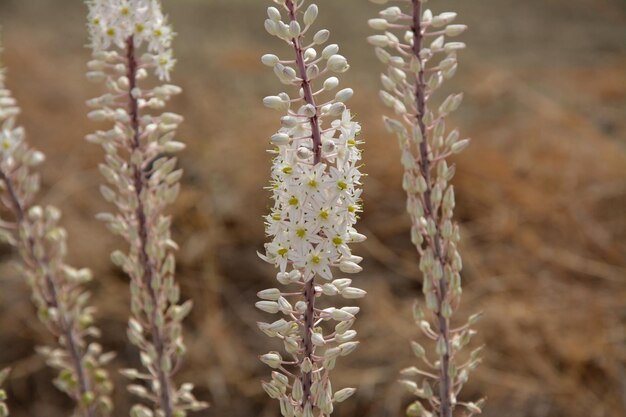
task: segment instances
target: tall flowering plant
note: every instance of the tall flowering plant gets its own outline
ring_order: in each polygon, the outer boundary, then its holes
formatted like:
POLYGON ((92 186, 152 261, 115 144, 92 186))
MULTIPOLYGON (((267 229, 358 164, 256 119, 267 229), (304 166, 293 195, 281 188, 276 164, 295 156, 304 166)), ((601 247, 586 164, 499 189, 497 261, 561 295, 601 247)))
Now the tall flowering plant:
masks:
POLYGON ((161 81, 168 81, 175 61, 172 56, 171 43, 174 34, 157 0, 87 0, 89 8, 89 28, 93 60, 89 62, 88 79, 105 82, 107 92, 87 103, 93 110, 88 114, 92 120, 112 123, 111 128, 87 136, 88 141, 101 145, 105 153, 105 162, 99 167, 107 183, 100 188, 105 200, 115 205, 118 212, 99 215, 113 233, 122 236, 129 245, 128 252, 114 251, 111 260, 130 276, 131 310, 128 331, 129 341, 138 347, 144 370, 126 369, 124 375, 141 383, 129 385, 129 391, 148 402, 151 406, 135 405, 131 413, 133 417, 182 417, 189 410, 200 410, 206 405, 196 400, 191 391, 193 387, 187 383, 178 387, 172 378, 181 365, 185 348, 182 335, 182 321, 191 311, 191 301, 181 303, 179 287, 175 280, 175 251, 177 247, 170 234, 171 217, 165 214, 166 207, 175 201, 180 188, 181 169, 176 169, 176 159, 170 155, 183 149, 185 144, 175 140, 176 130, 183 119, 179 114, 158 112, 172 96, 180 93, 181 89, 175 85, 158 83, 153 88, 139 85, 153 74, 161 81))
POLYGON ((265 106, 282 112, 281 127, 271 138, 273 159, 270 189, 274 206, 266 217, 266 233, 271 238, 260 257, 278 269, 277 282, 294 289, 271 288, 257 293, 261 300, 255 305, 265 312, 285 316, 271 323, 259 323, 260 329, 269 336, 283 341, 285 353, 271 352, 261 356, 261 360, 273 369, 271 380, 262 384, 269 396, 279 401, 281 414, 286 417, 330 416, 335 404, 349 398, 356 390, 349 388, 333 391, 329 375, 339 357, 348 355, 357 347, 356 332, 351 329, 360 308, 351 306, 337 307, 321 305, 320 296, 339 296, 349 299, 364 297, 365 291, 351 286, 351 279, 335 277, 338 271, 348 274, 359 272, 361 258, 352 254, 349 244, 363 241, 365 237, 354 229, 361 206, 361 174, 359 170, 361 152, 358 148, 360 127, 344 104, 354 94, 350 88, 342 89, 328 97, 329 93, 338 88, 339 80, 334 75, 348 71, 349 65, 335 44, 325 45, 329 38, 329 30, 319 30, 306 40, 318 15, 318 8, 314 3, 305 8, 304 1, 274 0, 278 7, 269 7, 265 27, 268 32, 286 43, 291 49, 292 57, 284 60, 273 54, 263 55, 262 62, 273 69, 281 83, 298 89, 294 98, 285 92, 264 98, 265 106))
MULTIPOLYGON (((399 119, 384 118, 388 129, 397 134, 402 152, 401 162, 404 168, 403 187, 407 193, 407 210, 412 221, 411 238, 419 253, 427 315, 417 306, 414 312, 415 318, 423 334, 435 344, 434 360, 418 342, 411 343, 414 353, 423 363, 423 368, 411 367, 402 371, 404 376, 421 378, 421 386, 409 378, 402 381, 411 393, 421 398, 410 405, 407 411, 408 417, 429 417, 435 414, 441 417, 451 417, 456 408, 465 408, 467 417, 481 412, 481 403, 460 402, 457 398, 470 373, 480 362, 479 349, 473 351, 465 362, 459 358, 461 349, 468 344, 475 332, 471 327, 479 317, 473 315, 466 324, 455 328, 451 324, 453 313, 458 309, 461 298, 461 276, 462 262, 458 247, 460 237, 458 225, 452 220, 455 201, 454 189, 450 183, 456 169, 446 161, 449 157, 464 150, 469 143, 469 139, 460 139, 458 129, 446 133, 445 118, 460 106, 462 94, 451 94, 435 108, 431 105, 432 98, 444 81, 452 77, 457 69, 457 52, 465 47, 463 43, 446 41, 466 31, 466 25, 452 24, 457 15, 451 12, 436 15, 422 7, 426 0, 395 0, 404 7, 392 6, 380 11, 380 17, 369 20, 371 28, 384 32, 368 38, 378 57, 388 68, 381 78, 384 89, 379 93, 384 104, 393 109, 399 119), (401 32, 400 36, 394 35, 395 30, 401 32), (430 412, 425 408, 423 402, 429 406, 430 412)), ((389 0, 371 0, 378 4, 394 3, 389 0)))
MULTIPOLYGON (((114 357, 110 353, 102 353, 102 347, 92 339, 101 333, 94 325, 94 309, 89 304, 90 294, 83 288, 93 278, 89 269, 76 269, 65 262, 67 250, 67 233, 60 224, 61 214, 57 208, 50 206, 42 207, 34 203, 39 189, 39 176, 35 168, 44 161, 44 154, 30 147, 25 138, 25 130, 15 122, 20 110, 5 83, 4 71, 0 67, 0 200, 10 214, 10 218, 0 219, 0 238, 20 251, 21 261, 19 266, 31 289, 32 297, 40 319, 55 339, 55 345, 39 348, 49 365, 60 372, 54 382, 57 387, 71 397, 76 403, 75 415, 83 417, 105 417, 111 415, 112 405, 109 397, 112 387, 105 365, 114 357)), ((9 414, 3 402, 0 406, 0 416, 9 414)), ((0 381, 6 379, 6 370, 0 373, 0 381)), ((0 390, 0 402, 4 400, 4 392, 0 390)))

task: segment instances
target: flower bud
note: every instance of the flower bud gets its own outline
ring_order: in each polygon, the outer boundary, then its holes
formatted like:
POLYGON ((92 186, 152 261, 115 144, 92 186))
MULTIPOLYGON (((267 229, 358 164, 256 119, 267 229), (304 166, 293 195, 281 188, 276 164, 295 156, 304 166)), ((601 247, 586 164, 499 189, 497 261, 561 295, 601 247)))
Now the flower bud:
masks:
POLYGON ((277 146, 283 146, 288 144, 290 139, 288 135, 283 133, 279 133, 274 135, 271 137, 271 143, 277 146))
POLYGON ((419 391, 418 385, 414 381, 408 380, 400 380, 399 382, 406 388, 409 393, 414 394, 419 391))
POLYGON ((281 14, 279 10, 275 7, 269 7, 268 6, 267 11, 268 18, 272 20, 273 21, 277 22, 281 20, 281 14))
POLYGON ((276 314, 279 310, 279 306, 277 302, 269 301, 260 301, 255 304, 257 308, 265 312, 272 314, 276 314))
POLYGON ((369 43, 374 46, 384 48, 388 46, 389 46, 389 38, 385 35, 372 35, 367 38, 368 43, 369 43))
POLYGON ((271 54, 266 54, 262 56, 261 60, 263 64, 267 66, 272 67, 279 63, 280 61, 278 57, 278 56, 271 54))
POLYGON ((303 387, 300 378, 295 378, 293 385, 292 392, 292 398, 298 402, 302 400, 303 396, 303 387))
POLYGON ((372 29, 377 30, 386 30, 389 28, 389 24, 387 20, 380 18, 376 18, 374 19, 370 19, 368 20, 368 24, 372 29))
POLYGON ((306 26, 309 26, 314 22, 318 15, 318 6, 315 4, 310 4, 304 14, 303 20, 306 26))
POLYGON ((282 359, 281 355, 277 352, 271 352, 261 356, 260 359, 261 361, 272 368, 277 369, 282 365, 282 359))
POLYGON ((326 29, 322 29, 315 34, 313 38, 313 43, 319 45, 324 43, 328 40, 330 36, 330 32, 326 29))
POLYGON ((342 290, 341 294, 344 298, 349 299, 354 299, 363 298, 367 293, 363 290, 358 288, 352 287, 348 287, 343 290, 342 290))
POLYGON ((341 90, 337 93, 335 97, 335 101, 340 102, 345 102, 350 99, 353 95, 353 90, 349 88, 346 88, 341 90))
POLYGON ((329 77, 331 78, 326 79, 323 85, 324 90, 329 91, 334 89, 339 85, 339 81, 338 78, 334 77, 329 77))
POLYGON ((312 341, 315 346, 321 346, 325 345, 326 342, 323 335, 320 333, 316 332, 312 332, 311 337, 312 341))
POLYGON ((331 71, 337 73, 341 73, 346 72, 349 68, 346 58, 341 55, 335 54, 330 57, 327 62, 327 68, 331 71))
POLYGON ((257 296, 263 300, 273 301, 277 301, 280 298, 281 294, 280 290, 276 288, 270 288, 272 289, 267 289, 259 292, 258 291, 257 296))
POLYGON ((302 362, 300 366, 302 372, 304 373, 308 373, 312 371, 313 370, 313 366, 311 361, 309 357, 305 357, 302 362))
POLYGON ((338 391, 334 394, 333 399, 334 402, 340 403, 346 400, 352 396, 356 391, 356 389, 354 388, 345 388, 343 389, 338 391))
POLYGON ((330 44, 325 47, 322 52, 322 58, 327 60, 328 59, 339 52, 339 46, 336 44, 330 44))
POLYGON ((361 267, 357 264, 351 261, 347 261, 343 260, 345 261, 341 261, 339 267, 342 272, 347 273, 356 273, 361 272, 363 268, 361 267))
POLYGON ((451 37, 457 36, 461 34, 466 31, 467 27, 468 26, 460 24, 456 24, 454 25, 448 25, 445 29, 445 35, 451 37))
POLYGON ((390 22, 394 22, 398 20, 403 14, 400 8, 401 7, 394 6, 386 9, 380 12, 381 17, 385 19, 390 22))

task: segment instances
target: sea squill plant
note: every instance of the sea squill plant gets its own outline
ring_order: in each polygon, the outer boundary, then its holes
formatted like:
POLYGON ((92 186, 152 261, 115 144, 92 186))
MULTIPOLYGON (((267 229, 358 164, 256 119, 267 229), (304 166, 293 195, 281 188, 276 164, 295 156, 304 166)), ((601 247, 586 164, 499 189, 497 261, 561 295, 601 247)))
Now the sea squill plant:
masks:
POLYGON ((163 14, 159 0, 87 0, 89 8, 89 29, 93 60, 89 62, 88 79, 106 83, 106 93, 87 102, 92 109, 88 116, 94 121, 111 123, 110 128, 88 135, 87 141, 103 146, 106 161, 99 167, 107 184, 100 187, 105 200, 115 205, 117 212, 100 214, 99 218, 105 221, 111 232, 124 238, 130 247, 126 253, 118 250, 112 253, 112 261, 130 276, 131 312, 128 330, 129 341, 138 348, 144 370, 127 369, 122 373, 139 383, 129 385, 129 391, 149 403, 149 407, 137 403, 130 412, 133 417, 184 417, 188 410, 200 410, 207 405, 197 401, 192 393, 193 384, 185 383, 178 387, 172 379, 181 366, 185 347, 183 340, 182 322, 192 308, 191 300, 181 303, 179 287, 175 280, 175 251, 177 247, 170 234, 171 217, 165 213, 166 207, 175 201, 179 192, 182 169, 176 169, 176 159, 170 155, 183 149, 185 144, 175 140, 177 128, 183 119, 179 114, 160 111, 171 97, 182 92, 178 86, 161 83, 168 80, 175 61, 172 56, 171 44, 174 34, 163 14), (151 73, 159 80, 149 80, 151 73))
MULTIPOLYGON (((40 182, 36 167, 44 161, 44 154, 34 149, 26 142, 24 129, 16 124, 16 118, 20 111, 10 92, 5 86, 4 70, 0 69, 0 200, 12 218, 0 219, 0 237, 18 250, 21 257, 19 268, 31 288, 32 296, 39 318, 56 340, 54 345, 39 348, 39 352, 45 356, 47 364, 59 372, 54 382, 57 387, 71 397, 76 403, 75 415, 83 417, 105 417, 110 415, 112 406, 109 395, 113 388, 104 366, 114 357, 109 353, 103 353, 101 346, 92 340, 101 333, 94 325, 94 309, 89 304, 90 294, 84 288, 93 277, 89 269, 76 269, 65 262, 67 250, 67 234, 60 224, 61 212, 53 206, 43 207, 35 204, 40 182)), ((0 404, 0 416, 4 413, 5 406, 0 404)), ((0 379, 7 377, 5 371, 0 379)))
POLYGON ((350 88, 342 89, 328 97, 329 92, 337 89, 339 81, 334 75, 347 71, 349 67, 336 44, 325 45, 329 38, 329 30, 319 30, 306 40, 318 15, 318 7, 312 3, 305 8, 304 1, 273 0, 278 7, 269 7, 265 29, 288 45, 292 56, 286 60, 270 53, 262 56, 262 62, 271 68, 283 84, 298 89, 293 97, 284 92, 264 99, 265 106, 282 112, 281 127, 271 138, 273 160, 270 189, 274 206, 266 217, 266 233, 271 239, 260 257, 278 269, 277 282, 294 289, 269 288, 258 293, 260 300, 255 306, 265 312, 285 316, 271 323, 259 323, 260 329, 270 337, 277 338, 284 344, 285 354, 273 351, 261 356, 260 360, 273 369, 271 381, 261 384, 270 397, 279 400, 281 413, 285 417, 331 416, 334 405, 347 399, 356 391, 349 387, 334 392, 329 375, 339 357, 349 355, 357 346, 356 331, 351 329, 360 308, 352 306, 337 307, 320 305, 320 296, 354 299, 365 296, 365 291, 351 286, 351 279, 336 277, 337 270, 349 274, 359 272, 361 258, 352 254, 349 245, 366 239, 353 228, 361 209, 359 128, 344 103, 354 94, 350 88))
MULTIPOLYGON (((369 26, 384 33, 368 37, 368 42, 374 46, 377 57, 387 66, 387 71, 381 77, 384 89, 380 93, 383 103, 393 109, 399 120, 384 118, 389 131, 397 134, 402 152, 401 161, 404 168, 403 187, 407 193, 407 209, 412 222, 411 239, 419 254, 427 314, 418 305, 414 310, 415 319, 423 334, 435 344, 434 358, 417 342, 412 343, 413 352, 423 362, 423 366, 407 368, 401 372, 405 377, 420 377, 421 385, 410 379, 401 380, 410 392, 420 398, 407 407, 408 417, 451 417, 456 409, 465 408, 465 415, 470 416, 481 412, 482 403, 460 402, 457 398, 470 373, 480 362, 479 349, 473 350, 466 360, 458 356, 476 332, 471 328, 480 316, 471 316, 468 322, 458 327, 452 327, 452 316, 459 306, 461 298, 461 277, 462 261, 458 248, 460 238, 459 227, 453 220, 455 201, 454 189, 450 183, 456 168, 448 163, 448 158, 463 151, 469 143, 469 139, 460 139, 458 129, 446 133, 445 118, 459 107, 463 94, 451 94, 436 107, 432 104, 433 96, 445 80, 451 78, 457 70, 457 52, 465 47, 464 43, 445 40, 461 34, 466 30, 466 25, 452 24, 458 14, 449 11, 435 15, 422 7, 427 0, 395 0, 400 6, 391 6, 380 12, 380 17, 369 20, 369 26), (401 32, 397 37, 393 31, 401 32)), ((378 4, 394 3, 389 0, 371 0, 378 4)))

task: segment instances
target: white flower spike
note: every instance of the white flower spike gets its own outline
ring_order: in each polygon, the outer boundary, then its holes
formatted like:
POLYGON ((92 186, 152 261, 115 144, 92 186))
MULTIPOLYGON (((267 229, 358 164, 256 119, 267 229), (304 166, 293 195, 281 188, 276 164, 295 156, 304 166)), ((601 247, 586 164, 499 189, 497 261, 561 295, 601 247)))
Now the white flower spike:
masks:
POLYGON ((293 98, 284 93, 264 98, 265 106, 285 113, 281 120, 281 129, 270 138, 274 155, 271 179, 273 206, 266 218, 266 231, 271 240, 260 257, 278 268, 277 280, 282 284, 296 286, 296 291, 266 290, 260 292, 257 307, 267 313, 280 313, 287 317, 273 324, 261 323, 260 328, 268 335, 283 340, 289 359, 278 359, 276 354, 265 355, 261 359, 275 369, 272 381, 263 384, 268 395, 279 400, 282 415, 286 417, 303 416, 328 417, 332 412, 334 403, 341 402, 353 394, 353 388, 332 393, 329 375, 337 357, 347 355, 357 347, 356 342, 350 341, 357 335, 350 328, 358 311, 356 307, 320 310, 315 305, 317 297, 339 295, 348 300, 363 297, 365 292, 348 284, 338 288, 337 271, 355 273, 362 269, 358 264, 362 258, 352 255, 350 245, 366 239, 354 229, 361 206, 361 184, 359 139, 360 127, 353 119, 345 104, 354 94, 349 88, 340 90, 324 100, 324 96, 338 87, 339 81, 335 74, 344 73, 349 67, 346 58, 340 55, 338 45, 323 46, 331 36, 329 30, 320 30, 313 34, 311 44, 305 48, 305 38, 319 13, 317 5, 305 6, 303 1, 274 0, 277 6, 268 8, 267 31, 287 43, 295 56, 284 60, 273 54, 264 55, 261 62, 272 67, 281 82, 299 89, 299 95, 293 98), (281 379, 291 380, 292 390, 287 389, 281 379), (287 298, 295 300, 294 305, 287 298))
MULTIPOLYGON (((176 61, 172 56, 171 44, 175 34, 162 12, 160 1, 156 0, 86 0, 89 7, 88 26, 90 36, 91 48, 96 56, 105 56, 116 49, 121 51, 125 50, 129 38, 133 37, 135 49, 145 46, 145 55, 141 57, 147 67, 152 68, 159 79, 169 81, 169 75, 176 61)), ((93 69, 99 72, 106 64, 93 69)))
POLYGON ((397 134, 402 152, 401 160, 404 170, 403 187, 407 193, 407 209, 412 221, 411 240, 416 246, 421 258, 420 267, 423 274, 423 290, 431 321, 427 321, 423 312, 417 307, 415 315, 422 332, 435 343, 436 360, 430 361, 421 345, 413 344, 413 352, 429 368, 428 372, 418 371, 408 376, 427 375, 421 389, 414 381, 402 380, 403 386, 429 404, 431 411, 427 411, 419 399, 407 408, 408 417, 423 417, 435 415, 439 417, 452 417, 456 409, 464 407, 465 415, 470 416, 480 412, 480 404, 471 408, 455 400, 470 373, 481 361, 476 357, 463 364, 456 364, 457 353, 469 340, 474 333, 469 323, 455 329, 451 328, 451 316, 459 305, 461 296, 461 258, 458 251, 459 227, 453 222, 454 190, 449 183, 455 172, 454 166, 448 166, 447 158, 462 151, 470 144, 468 139, 460 140, 456 129, 446 135, 444 118, 460 106, 462 94, 452 94, 445 99, 438 108, 433 109, 430 102, 442 83, 453 76, 457 68, 457 53, 466 46, 460 42, 447 42, 445 38, 461 35, 466 29, 466 25, 452 24, 457 13, 443 13, 435 15, 429 10, 422 10, 426 0, 370 0, 375 3, 387 5, 377 18, 369 20, 370 27, 383 33, 370 36, 367 41, 374 46, 376 55, 388 70, 380 77, 384 88, 380 93, 383 103, 394 111, 399 120, 384 118, 389 131, 397 134), (434 383, 439 390, 434 394, 429 383, 434 383), (391 31, 400 31, 400 37, 391 31), (398 3, 403 7, 388 5, 398 3), (432 373, 433 367, 439 375, 432 373))
MULTIPOLYGON (((101 332, 94 324, 94 309, 88 302, 90 294, 85 290, 85 286, 93 277, 88 269, 76 269, 66 263, 67 247, 67 232, 61 227, 61 212, 53 206, 42 207, 34 205, 39 189, 40 180, 37 168, 44 160, 44 154, 31 148, 25 137, 24 129, 16 124, 16 117, 20 111, 14 98, 5 86, 4 70, 0 65, 0 199, 7 210, 8 215, 0 220, 3 224, 0 240, 13 246, 19 251, 21 258, 20 269, 32 292, 32 298, 40 320, 55 338, 55 345, 38 348, 38 352, 44 356, 48 365, 59 372, 54 382, 56 387, 68 395, 76 404, 74 415, 78 417, 107 417, 111 415, 113 406, 109 395, 113 387, 105 366, 114 357, 109 353, 104 353, 102 347, 92 339, 101 332)), ((0 417, 8 415, 2 390, 0 390, 0 417)), ((8 373, 0 370, 0 381, 4 380, 8 373)))
POLYGON ((99 131, 86 137, 88 141, 101 145, 106 154, 105 161, 99 168, 108 184, 101 186, 103 198, 117 207, 117 214, 104 213, 100 215, 112 232, 123 237, 129 245, 128 254, 117 250, 110 258, 130 276, 131 302, 131 316, 127 334, 132 344, 138 347, 145 372, 125 372, 129 376, 148 385, 129 385, 129 391, 143 400, 150 406, 136 404, 132 409, 131 416, 183 417, 188 410, 198 410, 207 406, 194 398, 189 384, 175 385, 174 375, 180 365, 185 349, 182 336, 182 321, 191 310, 191 301, 180 303, 180 291, 175 279, 175 245, 170 234, 170 218, 164 211, 178 196, 182 171, 176 168, 176 160, 171 154, 184 149, 185 145, 175 139, 177 128, 184 118, 174 113, 158 113, 171 97, 182 92, 178 86, 158 83, 150 88, 142 84, 151 72, 162 81, 168 81, 175 61, 172 57, 171 45, 173 32, 162 12, 159 0, 88 0, 90 40, 94 59, 88 63, 88 79, 106 82, 106 93, 89 101, 88 105, 94 109, 88 116, 95 121, 111 123, 109 130, 99 131))

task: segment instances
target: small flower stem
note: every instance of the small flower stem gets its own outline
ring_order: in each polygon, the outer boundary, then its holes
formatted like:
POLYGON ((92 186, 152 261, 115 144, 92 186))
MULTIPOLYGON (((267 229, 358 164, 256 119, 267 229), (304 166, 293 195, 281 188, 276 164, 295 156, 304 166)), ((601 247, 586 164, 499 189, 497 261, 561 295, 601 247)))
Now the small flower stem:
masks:
MULTIPOLYGON (((304 353, 305 357, 313 361, 313 347, 312 334, 315 323, 315 282, 314 277, 305 283, 303 294, 307 307, 304 316, 303 340, 304 346, 304 353)), ((306 103, 317 109, 310 81, 307 75, 307 68, 305 63, 303 50, 299 38, 293 38, 292 43, 296 57, 296 62, 306 103)), ((314 116, 310 118, 314 155, 314 164, 320 163, 321 159, 321 131, 317 111, 314 116)), ((310 401, 312 381, 312 372, 302 374, 303 396, 302 406, 304 407, 310 401)), ((285 0, 285 5, 288 9, 290 21, 297 21, 296 12, 296 6, 292 0, 285 0)))
MULTIPOLYGON (((164 338, 157 324, 157 316, 161 302, 160 297, 155 291, 152 285, 154 273, 154 265, 147 252, 148 244, 148 229, 147 218, 142 200, 142 193, 144 189, 144 173, 141 165, 132 164, 135 192, 138 202, 136 210, 136 215, 139 232, 139 260, 143 270, 142 284, 149 295, 154 308, 150 320, 150 331, 154 347, 157 355, 155 368, 156 368, 159 385, 159 405, 165 417, 173 417, 173 406, 171 396, 171 385, 170 375, 163 370, 162 365, 165 354, 165 345, 164 338)), ((131 35, 127 40, 127 59, 129 87, 129 111, 133 133, 131 152, 141 151, 139 113, 138 101, 134 94, 134 90, 137 86, 136 80, 137 64, 135 53, 134 39, 131 35)))
MULTIPOLYGON (((423 119, 426 111, 426 83, 423 69, 420 69, 416 85, 417 122, 423 137, 419 147, 420 158, 419 167, 428 187, 424 193, 424 214, 433 221, 436 226, 436 231, 431 243, 436 262, 441 263, 442 269, 446 264, 441 243, 442 239, 440 227, 437 221, 437 214, 433 209, 431 197, 433 187, 430 176, 430 164, 428 142, 428 131, 423 119)), ((444 340, 445 350, 441 360, 439 385, 440 417, 452 417, 452 398, 451 381, 449 375, 450 359, 449 320, 442 315, 442 306, 448 295, 448 284, 443 277, 439 282, 437 319, 439 334, 444 340)), ((420 0, 412 0, 413 8, 413 22, 412 29, 414 37, 413 52, 419 60, 423 39, 421 18, 422 9, 420 0)))
MULTIPOLYGON (((307 308, 305 312, 303 336, 304 340, 305 356, 313 361, 313 350, 312 333, 314 326, 314 310, 315 296, 314 279, 312 278, 306 283, 304 291, 304 298, 307 304, 307 308)), ((311 388, 312 382, 312 373, 308 372, 303 375, 302 380, 304 396, 303 399, 303 405, 305 405, 306 401, 310 401, 311 388)))
MULTIPOLYGON (((35 242, 31 234, 29 235, 26 242, 25 247, 27 258, 25 261, 29 261, 42 271, 46 271, 45 276, 46 290, 48 294, 45 300, 49 307, 57 309, 59 317, 57 325, 59 326, 61 335, 65 338, 65 344, 68 350, 73 369, 78 379, 79 393, 79 398, 76 399, 77 405, 82 411, 83 417, 96 417, 94 406, 85 406, 82 402, 83 397, 91 391, 91 382, 88 377, 82 359, 84 355, 83 349, 77 338, 73 323, 67 319, 66 314, 61 307, 58 296, 57 281, 47 262, 38 258, 35 251, 35 242)), ((2 170, 0 170, 0 181, 4 182, 8 194, 10 207, 18 223, 18 230, 24 226, 28 226, 28 221, 25 212, 25 205, 16 192, 16 188, 9 176, 2 170)))

